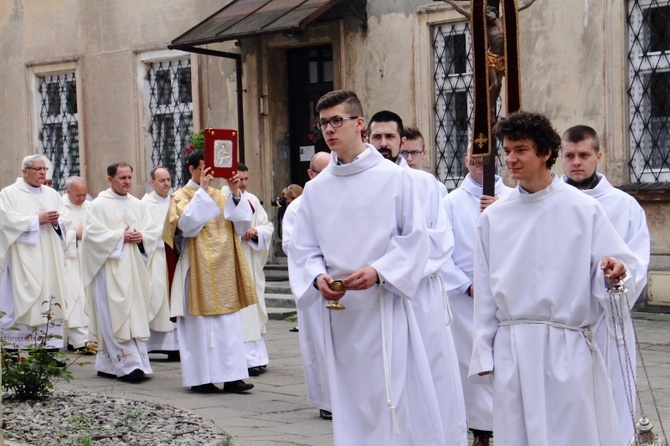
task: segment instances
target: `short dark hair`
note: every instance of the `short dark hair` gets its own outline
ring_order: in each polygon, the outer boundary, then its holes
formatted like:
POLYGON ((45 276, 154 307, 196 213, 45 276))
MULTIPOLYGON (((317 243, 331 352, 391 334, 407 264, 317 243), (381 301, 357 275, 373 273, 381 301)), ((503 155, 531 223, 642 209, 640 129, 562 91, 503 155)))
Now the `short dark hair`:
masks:
POLYGON ((404 132, 403 136, 408 140, 412 140, 412 141, 416 140, 420 138, 421 139, 424 146, 425 146, 425 140, 423 136, 418 127, 414 126, 409 126, 404 128, 404 132))
POLYGON ((204 150, 192 150, 189 154, 187 160, 187 165, 191 166, 195 169, 199 168, 200 162, 200 161, 204 161, 205 157, 204 156, 204 150))
POLYGON ((119 167, 130 167, 131 172, 133 172, 133 167, 129 164, 125 162, 114 162, 107 167, 107 175, 112 178, 116 176, 119 167))
POLYGON ((242 162, 238 162, 237 165, 237 171, 240 172, 240 171, 245 172, 245 171, 248 172, 249 170, 247 166, 243 163, 242 162))
POLYGON ((399 115, 393 112, 387 110, 383 110, 374 114, 370 119, 368 123, 367 132, 370 136, 370 129, 373 122, 396 122, 397 126, 398 133, 400 137, 404 136, 404 128, 402 120, 399 115))
POLYGON ((505 138, 512 141, 518 141, 524 139, 532 139, 536 145, 536 152, 539 157, 550 154, 546 162, 547 169, 552 167, 558 157, 561 141, 561 139, 546 116, 536 113, 521 111, 512 113, 498 121, 493 130, 494 136, 501 141, 505 138))
POLYGON ((343 103, 347 112, 353 116, 363 117, 363 109, 360 101, 355 92, 344 90, 335 90, 323 95, 318 101, 316 105, 316 112, 318 113, 323 110, 334 107, 343 103))
POLYGON ((155 180, 155 174, 158 169, 165 169, 169 174, 169 170, 165 167, 161 165, 159 165, 154 167, 153 167, 150 172, 150 178, 151 180, 155 180))
POLYGON ((572 127, 571 127, 564 132, 562 136, 562 141, 574 143, 578 143, 587 139, 591 139, 591 146, 597 154, 600 150, 599 139, 597 132, 592 128, 588 126, 584 125, 577 125, 572 127))

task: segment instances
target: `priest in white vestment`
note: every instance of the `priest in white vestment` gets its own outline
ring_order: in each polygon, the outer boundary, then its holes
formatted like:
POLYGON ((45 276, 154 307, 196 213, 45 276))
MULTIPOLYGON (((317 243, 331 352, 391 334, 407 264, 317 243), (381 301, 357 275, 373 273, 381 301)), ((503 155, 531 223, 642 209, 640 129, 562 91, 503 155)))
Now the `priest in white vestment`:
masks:
MULTIPOLYGON (((170 320, 170 314, 168 296, 168 273, 164 242, 159 240, 156 248, 147 265, 148 270, 151 277, 151 303, 149 307, 149 319, 150 337, 147 343, 147 349, 149 353, 159 353, 166 354, 168 360, 179 360, 179 350, 176 329, 176 323, 170 320)), ((148 210, 155 224, 159 226, 161 235, 170 204, 171 174, 165 167, 157 166, 150 171, 150 185, 154 190, 144 195, 141 201, 148 210)))
MULTIPOLYGON (((323 305, 312 305, 305 309, 297 307, 297 314, 300 328, 298 333, 309 404, 319 410, 320 417, 327 420, 332 419, 332 415, 326 358, 325 338, 323 324, 324 313, 328 311, 323 305)), ((288 257, 290 243, 293 236, 293 231, 302 196, 301 194, 291 202, 286 209, 282 222, 282 248, 288 257)), ((307 171, 308 176, 311 180, 327 167, 330 161, 330 156, 328 152, 317 152, 310 160, 310 166, 307 171)))
POLYGON ((429 256, 429 242, 413 181, 403 169, 385 160, 373 146, 364 144, 361 138, 364 122, 360 103, 354 92, 334 91, 323 96, 317 103, 318 124, 332 152, 331 164, 314 179, 307 183, 296 219, 289 252, 289 271, 291 286, 301 309, 339 299, 345 310, 323 312, 335 445, 446 445, 436 390, 412 302, 429 256), (342 280, 346 290, 331 290, 334 280, 342 280))
MULTIPOLYGON (((239 178, 239 188, 242 194, 251 205, 253 213, 251 221, 251 227, 240 236, 242 249, 255 287, 258 303, 240 310, 249 375, 257 375, 263 372, 269 361, 267 349, 264 338, 268 317, 265 302, 265 275, 264 270, 272 244, 272 238, 274 227, 260 201, 255 195, 247 191, 247 185, 249 174, 247 166, 241 162, 237 164, 237 174, 239 178)), ((233 195, 227 185, 222 190, 225 194, 233 195)))
POLYGON ((35 344, 34 333, 48 333, 47 347, 55 349, 63 347, 63 340, 53 336, 62 336, 63 300, 67 290, 64 272, 64 255, 66 235, 67 212, 59 194, 51 188, 44 185, 47 169, 42 155, 30 155, 22 160, 22 176, 13 184, 0 190, 0 263, 2 270, 0 277, 0 310, 3 314, 0 320, 3 341, 11 344, 5 348, 19 349, 35 344), (52 319, 47 327, 46 311, 51 311, 52 319))
POLYGON ((242 249, 239 236, 250 228, 252 216, 251 206, 239 189, 239 176, 226 180, 232 193, 227 195, 209 185, 213 177, 210 173, 211 167, 205 167, 203 150, 195 150, 189 154, 188 163, 191 180, 173 194, 163 233, 163 242, 179 254, 172 282, 170 300, 171 316, 177 319, 183 385, 198 393, 212 393, 225 392, 244 393, 253 388, 253 384, 244 382, 248 374, 240 310, 258 302, 253 284, 242 249), (223 390, 215 384, 224 382, 223 390))
POLYGON ((443 192, 440 184, 433 175, 425 171, 411 168, 404 157, 399 155, 407 141, 404 132, 402 120, 396 113, 386 110, 374 114, 370 119, 367 133, 373 146, 387 159, 399 165, 410 175, 421 198, 420 204, 430 243, 429 259, 412 302, 430 364, 431 371, 439 401, 445 438, 449 438, 452 445, 465 445, 467 441, 467 427, 465 417, 465 409, 457 355, 451 328, 452 318, 441 276, 439 272, 453 251, 454 243, 450 225, 442 203, 443 192))
POLYGON ((151 301, 151 278, 145 264, 155 250, 160 234, 160 229, 140 201, 129 193, 132 183, 132 168, 129 164, 116 162, 107 167, 110 188, 102 192, 89 204, 82 246, 83 276, 84 285, 89 287, 90 295, 89 302, 90 332, 98 338, 99 346, 95 366, 99 376, 119 379, 133 383, 141 381, 148 374, 152 373, 146 347, 149 336, 149 309, 151 301))
POLYGON ((65 262, 64 266, 65 270, 67 291, 64 297, 64 334, 68 341, 67 349, 93 355, 97 350, 97 344, 89 340, 89 317, 86 313, 86 296, 82 279, 81 241, 83 236, 85 224, 87 208, 90 203, 86 201, 88 187, 86 181, 76 175, 68 178, 65 183, 66 193, 61 197, 68 213, 68 220, 65 262))
MULTIPOLYGON (((650 238, 644 210, 632 196, 612 186, 604 175, 597 173, 597 167, 602 157, 597 132, 592 128, 581 124, 570 128, 562 134, 563 181, 576 187, 599 202, 617 232, 636 256, 638 261, 638 268, 635 287, 637 294, 628 296, 629 301, 626 309, 631 309, 646 285, 648 268, 650 257, 650 238)), ((635 389, 636 369, 636 347, 632 319, 627 315, 624 326, 616 323, 608 308, 602 310, 596 332, 597 343, 604 355, 613 389, 621 431, 621 445, 626 446, 636 430, 630 413, 635 410, 636 396, 631 392, 635 389), (629 365, 622 370, 621 363, 629 365), (633 406, 629 408, 629 400, 633 406)))
POLYGON ((509 196, 490 205, 482 214, 477 229, 475 252, 475 333, 470 375, 473 379, 492 373, 494 389, 493 429, 496 444, 522 446, 570 444, 609 446, 619 444, 619 428, 610 383, 602 356, 595 342, 593 331, 602 307, 610 305, 604 279, 616 284, 625 277, 627 285, 634 288, 637 260, 611 225, 600 205, 593 199, 567 185, 549 170, 559 154, 560 139, 547 118, 539 114, 518 112, 501 119, 495 127, 495 136, 503 142, 505 163, 518 186, 509 196))
MULTIPOLYGON (((495 197, 483 195, 483 164, 471 165, 469 155, 463 160, 468 169, 468 173, 458 188, 447 195, 442 201, 451 224, 455 245, 451 258, 443 267, 442 271, 454 320, 452 327, 460 369, 465 403, 467 423, 475 438, 474 446, 485 446, 489 444, 493 428, 493 387, 490 377, 476 382, 468 381, 468 374, 472 352, 474 328, 473 274, 475 234, 476 225, 483 209, 496 200, 507 196, 513 190, 504 184, 500 176, 495 176, 495 197)), ((469 145, 468 155, 471 149, 469 145)))

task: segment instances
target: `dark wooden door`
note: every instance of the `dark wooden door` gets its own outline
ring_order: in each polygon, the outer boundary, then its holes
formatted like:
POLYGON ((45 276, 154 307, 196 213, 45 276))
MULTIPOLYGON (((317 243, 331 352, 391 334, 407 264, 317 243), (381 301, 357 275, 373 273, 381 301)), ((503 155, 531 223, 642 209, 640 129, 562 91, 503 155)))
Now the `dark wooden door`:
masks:
POLYGON ((333 89, 333 61, 331 44, 287 50, 288 78, 289 120, 290 162, 291 183, 302 185, 309 180, 306 172, 309 166, 309 158, 312 151, 307 147, 314 146, 314 153, 321 151, 328 151, 328 147, 318 131, 313 127, 316 103, 321 96, 333 89), (316 141, 310 140, 310 136, 317 137, 316 141))

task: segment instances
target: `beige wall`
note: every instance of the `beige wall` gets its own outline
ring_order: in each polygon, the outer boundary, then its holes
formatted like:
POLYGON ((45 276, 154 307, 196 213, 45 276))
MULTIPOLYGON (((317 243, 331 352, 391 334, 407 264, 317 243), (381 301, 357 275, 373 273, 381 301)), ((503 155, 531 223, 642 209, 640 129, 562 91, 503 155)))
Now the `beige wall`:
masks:
MULTIPOLYGON (((47 67, 56 62, 74 62, 77 66, 80 131, 80 149, 83 159, 82 174, 89 181, 93 195, 107 187, 105 170, 110 161, 123 160, 134 164, 137 181, 132 193, 140 197, 144 192, 149 169, 146 165, 141 111, 138 107, 137 68, 137 55, 150 50, 162 50, 175 38, 221 7, 221 2, 212 0, 166 0, 150 2, 124 0, 104 1, 62 0, 0 0, 0 98, 2 109, 0 124, 0 141, 6 161, 0 166, 0 187, 12 183, 20 171, 20 161, 24 156, 37 152, 33 119, 34 114, 31 69, 47 67)), ((210 91, 216 92, 208 103, 214 110, 211 114, 213 121, 220 115, 235 116, 236 110, 230 111, 230 78, 235 75, 218 60, 208 62, 210 91)))

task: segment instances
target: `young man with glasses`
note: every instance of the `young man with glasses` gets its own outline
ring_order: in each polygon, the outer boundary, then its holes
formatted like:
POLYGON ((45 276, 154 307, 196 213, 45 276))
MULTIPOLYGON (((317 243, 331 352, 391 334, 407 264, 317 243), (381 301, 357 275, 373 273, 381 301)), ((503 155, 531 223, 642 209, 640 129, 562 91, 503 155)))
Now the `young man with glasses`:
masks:
POLYGON ((418 128, 414 126, 409 126, 404 128, 404 140, 399 154, 405 159, 411 168, 421 170, 423 167, 423 162, 426 154, 425 143, 423 136, 418 128))
POLYGON ((330 165, 307 184, 300 203, 288 256, 291 286, 299 307, 305 309, 313 305, 324 306, 328 301, 341 300, 344 311, 322 310, 333 421, 335 445, 368 444, 408 444, 435 445, 448 444, 442 425, 437 395, 415 313, 411 302, 428 260, 429 242, 414 185, 405 170, 385 161, 378 151, 361 140, 361 132, 364 128, 363 110, 356 94, 349 91, 333 91, 321 97, 317 104, 318 122, 325 140, 332 152, 330 165), (331 287, 334 280, 342 280, 346 289, 331 287))
POLYGON ((8 348, 23 348, 34 343, 33 337, 36 326, 39 333, 43 333, 48 322, 46 312, 50 309, 49 334, 53 336, 46 341, 49 348, 59 348, 63 347, 62 324, 66 281, 64 273, 64 251, 67 219, 63 217, 67 212, 59 194, 45 184, 47 169, 43 155, 32 155, 24 158, 22 164, 22 176, 13 184, 0 190, 0 264, 2 268, 0 276, 0 310, 5 314, 0 320, 3 341, 10 344, 8 348))

